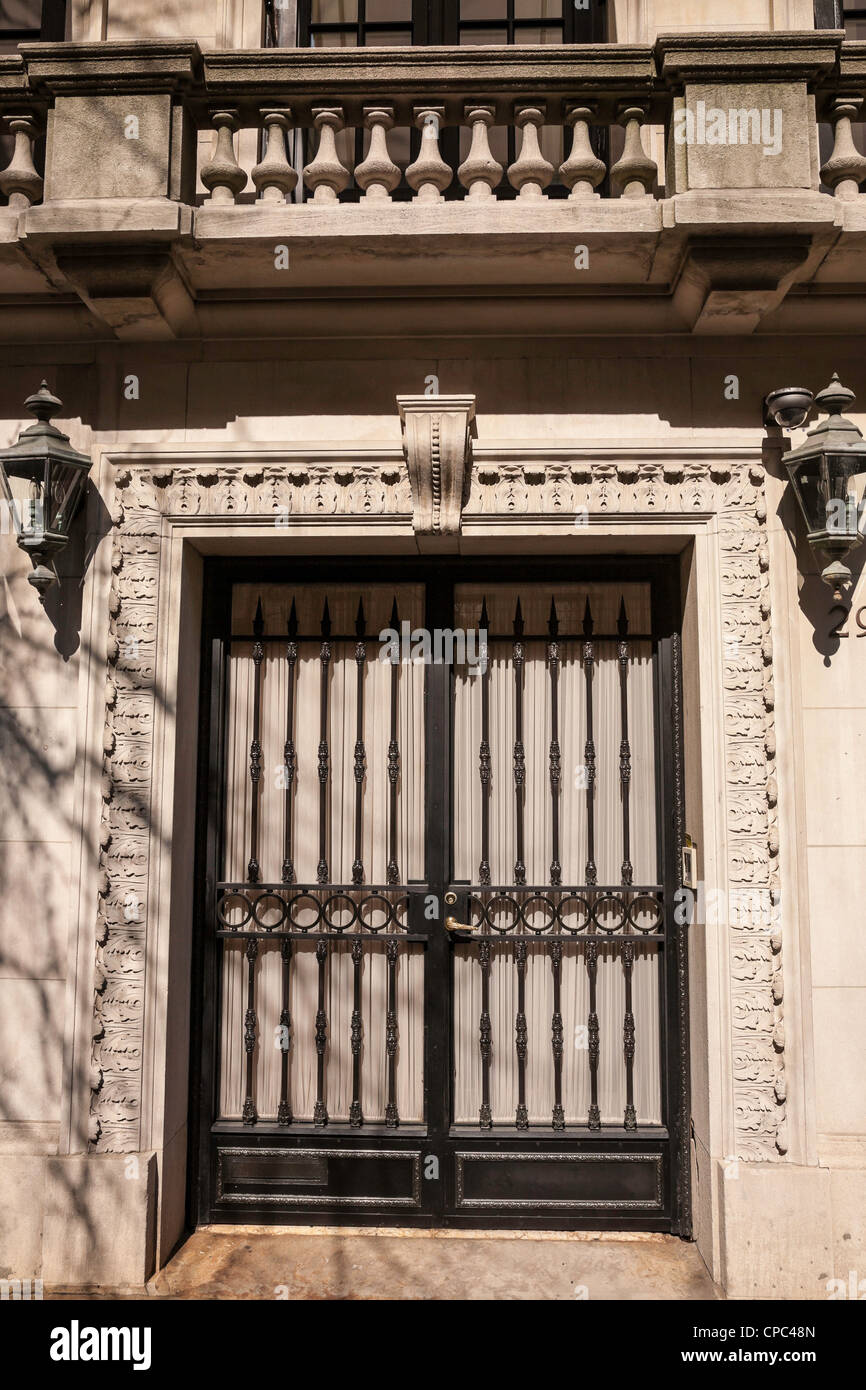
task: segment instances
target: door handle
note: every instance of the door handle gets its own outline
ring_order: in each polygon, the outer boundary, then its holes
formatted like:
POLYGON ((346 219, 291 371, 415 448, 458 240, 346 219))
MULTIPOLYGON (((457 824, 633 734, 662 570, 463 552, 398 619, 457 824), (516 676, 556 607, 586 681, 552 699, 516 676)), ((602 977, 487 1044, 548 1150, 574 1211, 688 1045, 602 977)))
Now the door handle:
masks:
POLYGON ((446 929, 452 932, 459 931, 463 931, 471 933, 475 930, 474 925, 460 922, 450 915, 445 917, 445 925, 446 929))

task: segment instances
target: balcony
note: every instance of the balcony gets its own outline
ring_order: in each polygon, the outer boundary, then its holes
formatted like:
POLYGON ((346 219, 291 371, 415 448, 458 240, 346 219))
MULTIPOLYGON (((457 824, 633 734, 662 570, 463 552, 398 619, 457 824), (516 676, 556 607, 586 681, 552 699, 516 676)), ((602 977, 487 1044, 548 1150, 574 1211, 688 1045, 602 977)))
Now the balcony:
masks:
POLYGON ((852 137, 866 98, 866 43, 846 41, 840 32, 661 37, 654 46, 213 51, 187 41, 20 45, 19 54, 0 57, 0 110, 15 147, 0 182, 0 338, 103 336, 137 339, 348 333, 378 333, 487 333, 843 331, 863 316, 866 163, 852 137))

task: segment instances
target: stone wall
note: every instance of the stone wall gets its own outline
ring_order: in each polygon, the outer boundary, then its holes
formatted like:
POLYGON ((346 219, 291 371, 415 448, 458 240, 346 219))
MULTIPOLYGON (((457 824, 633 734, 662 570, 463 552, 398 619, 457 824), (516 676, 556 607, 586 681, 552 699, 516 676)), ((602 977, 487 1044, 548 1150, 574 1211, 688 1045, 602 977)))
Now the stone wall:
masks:
POLYGON ((708 887, 781 891, 779 930, 728 918, 692 929, 696 1226, 706 1263, 731 1292, 753 1295, 775 1278, 783 1295, 825 1296, 821 1280, 856 1266, 866 1098, 858 1065, 865 979, 856 912, 866 839, 856 791, 864 716, 860 600, 837 637, 830 599, 801 546, 799 590, 794 545, 798 535, 776 450, 764 448, 759 399, 770 386, 797 377, 818 388, 834 369, 862 391, 861 364, 833 342, 774 359, 761 343, 546 342, 481 346, 409 342, 343 352, 336 395, 333 361, 315 359, 308 344, 259 345, 239 362, 230 348, 212 345, 207 363, 192 349, 139 345, 76 351, 78 362, 21 369, 3 387, 4 444, 16 436, 21 400, 44 373, 81 412, 72 436, 94 452, 93 490, 68 577, 43 611, 26 582, 27 563, 5 536, 4 704, 24 750, 13 781, 4 761, 8 874, 0 983, 13 1022, 0 1139, 0 1173, 18 1214, 15 1274, 141 1281, 182 1230, 185 1145, 184 1008, 188 1006, 189 887, 183 869, 192 816, 183 750, 193 745, 195 672, 186 658, 196 624, 196 575, 183 567, 196 552, 388 547, 413 553, 417 543, 395 396, 420 393, 432 373, 443 391, 475 395, 478 431, 460 546, 512 555, 535 548, 682 551, 695 596, 685 640, 688 813, 708 887), (574 514, 585 506, 592 520, 588 537, 574 531, 574 514), (135 368, 140 398, 125 400, 121 382, 135 368), (723 384, 736 367, 740 394, 728 400, 723 384))

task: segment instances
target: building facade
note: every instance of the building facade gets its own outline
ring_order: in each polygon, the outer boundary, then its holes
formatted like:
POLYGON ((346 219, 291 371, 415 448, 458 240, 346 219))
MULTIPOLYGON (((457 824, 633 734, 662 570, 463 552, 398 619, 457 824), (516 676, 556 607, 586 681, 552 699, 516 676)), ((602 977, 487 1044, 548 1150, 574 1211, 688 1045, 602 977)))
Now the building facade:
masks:
POLYGON ((0 967, 0 1274, 56 1286, 144 1286, 192 1225, 221 1221, 660 1230, 693 1240, 729 1297, 827 1298, 833 1280, 866 1279, 866 954, 859 921, 866 884, 866 819, 857 779, 866 757, 866 610, 855 547, 851 583, 835 594, 822 580, 784 459, 806 428, 780 429, 762 403, 779 386, 832 387, 817 405, 858 422, 864 372, 866 11, 817 0, 678 0, 597 3, 199 0, 161 8, 120 0, 8 7, 0 61, 5 158, 0 180, 0 386, 4 446, 14 446, 31 406, 92 462, 85 496, 45 584, 15 532, 27 496, 4 510, 0 967))

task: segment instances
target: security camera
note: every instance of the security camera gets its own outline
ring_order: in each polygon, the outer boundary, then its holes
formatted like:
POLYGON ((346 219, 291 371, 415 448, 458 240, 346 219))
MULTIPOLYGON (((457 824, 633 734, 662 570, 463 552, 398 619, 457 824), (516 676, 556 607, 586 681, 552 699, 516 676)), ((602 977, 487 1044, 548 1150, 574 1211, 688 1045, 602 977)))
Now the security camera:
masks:
POLYGON ((804 388, 789 387, 779 389, 769 393, 764 402, 766 422, 770 422, 787 429, 797 428, 804 423, 812 407, 813 401, 813 393, 804 388))

